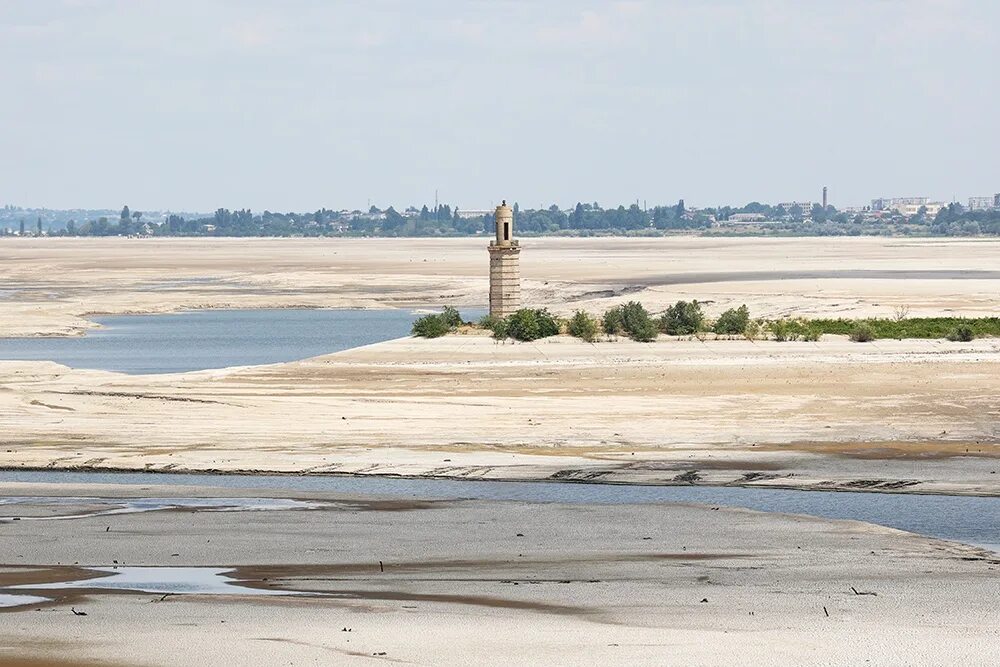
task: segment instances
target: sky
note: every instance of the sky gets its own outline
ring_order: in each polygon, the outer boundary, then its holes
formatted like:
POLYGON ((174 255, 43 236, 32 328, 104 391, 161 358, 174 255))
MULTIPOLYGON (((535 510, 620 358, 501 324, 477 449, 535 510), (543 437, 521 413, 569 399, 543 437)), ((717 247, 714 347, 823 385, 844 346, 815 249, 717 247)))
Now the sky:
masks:
POLYGON ((505 198, 527 208, 551 205, 685 202, 690 206, 819 199, 825 184, 835 206, 860 205, 877 196, 925 196, 946 201, 1000 192, 1000 3, 993 0, 665 0, 588 2, 577 0, 0 0, 0 203, 30 207, 208 211, 218 208, 288 211, 434 204, 434 197, 464 209, 487 208, 505 198))

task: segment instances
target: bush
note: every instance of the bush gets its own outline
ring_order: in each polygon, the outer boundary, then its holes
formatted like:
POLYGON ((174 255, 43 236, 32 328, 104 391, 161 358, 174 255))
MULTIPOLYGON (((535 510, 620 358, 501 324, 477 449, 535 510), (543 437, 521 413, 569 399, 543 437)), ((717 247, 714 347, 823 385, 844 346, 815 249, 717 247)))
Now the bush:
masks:
POLYGON ((521 341, 531 341, 556 335, 561 331, 558 320, 545 309, 520 309, 505 320, 506 336, 521 341))
POLYGON ((568 322, 568 333, 587 342, 592 342, 596 339, 599 329, 597 320, 586 312, 577 310, 568 322))
POLYGON ((743 333, 744 337, 749 341, 754 341, 761 335, 762 325, 759 320, 751 320, 748 324, 743 333))
POLYGON ((965 325, 960 325, 947 335, 947 339, 954 342, 970 342, 975 338, 975 334, 971 326, 965 325))
POLYGON ((642 305, 637 302, 629 302, 605 313, 603 320, 603 327, 606 333, 613 335, 624 333, 634 340, 641 342, 649 342, 656 339, 658 332, 656 324, 642 305))
POLYGON ((453 329, 452 328, 443 314, 430 314, 419 318, 414 323, 411 331, 412 335, 427 338, 434 338, 443 336, 453 329))
POLYGON ((851 329, 848 335, 850 340, 854 342, 872 342, 875 338, 875 333, 870 325, 865 322, 859 322, 851 329))
POLYGON ((807 323, 802 323, 802 330, 801 337, 803 341, 810 342, 817 342, 821 336, 821 332, 818 328, 811 326, 807 323))
POLYGON ((775 341, 782 342, 796 339, 797 335, 793 329, 789 320, 781 319, 770 322, 768 326, 775 341))
POLYGON ((749 311, 747 305, 743 305, 736 309, 730 309, 724 312, 715 322, 713 328, 714 333, 721 335, 742 335, 746 332, 750 322, 749 311))
POLYGON ((618 307, 606 311, 602 319, 602 328, 605 334, 615 336, 622 334, 624 331, 624 323, 622 316, 621 309, 618 307))
POLYGON ((679 301, 674 305, 669 307, 661 318, 660 323, 661 330, 670 335, 689 335, 697 333, 702 330, 704 322, 704 316, 697 300, 689 302, 679 301))
POLYGON ((456 328, 464 324, 464 323, 458 310, 450 306, 448 306, 443 309, 441 316, 450 328, 456 328))
POLYGON ((478 321, 478 326, 484 329, 490 330, 492 331, 498 324, 502 322, 502 319, 497 317, 493 315, 485 315, 478 321))

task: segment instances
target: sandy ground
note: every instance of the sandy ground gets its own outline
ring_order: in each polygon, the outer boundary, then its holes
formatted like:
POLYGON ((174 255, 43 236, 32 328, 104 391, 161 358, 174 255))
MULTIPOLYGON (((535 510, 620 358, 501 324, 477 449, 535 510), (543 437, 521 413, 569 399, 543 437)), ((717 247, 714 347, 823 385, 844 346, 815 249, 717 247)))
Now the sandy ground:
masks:
MULTIPOLYGON (((306 511, 211 512, 169 511, 51 521, 23 521, 0 524, 0 586, 37 584, 93 576, 89 566, 205 566, 231 568, 235 578, 253 588, 319 592, 316 598, 238 595, 118 593, 84 590, 37 590, 54 602, 0 612, 0 665, 78 665, 163 666, 255 664, 399 664, 723 665, 992 664, 1000 626, 995 606, 1000 590, 996 558, 975 549, 869 525, 701 506, 665 505, 604 506, 452 501, 381 506, 344 499, 325 508, 306 511)), ((5 484, 2 494, 132 495, 138 489, 5 484)), ((157 494, 218 495, 212 489, 156 487, 157 494)), ((314 500, 337 501, 336 497, 310 494, 314 500)))
MULTIPOLYGON (((330 307, 367 307, 479 305, 487 303, 486 239, 30 239, 0 238, 0 335, 75 334, 94 326, 83 317, 89 313, 159 312, 188 308, 313 306, 330 307)), ((757 316, 799 315, 892 316, 896 306, 908 306, 912 315, 952 314, 983 315, 1000 312, 1000 239, 809 238, 780 239, 674 237, 654 239, 592 238, 524 239, 521 253, 524 302, 570 312, 577 307, 601 310, 625 297, 637 298, 656 311, 681 298, 705 301, 710 314, 746 302, 757 316)))
MULTIPOLYGON (((456 336, 434 341, 401 340, 291 364, 163 376, 126 376, 34 362, 0 362, 0 466, 339 472, 496 478, 546 478, 654 483, 760 484, 798 487, 991 494, 1000 492, 1000 342, 888 341, 862 345, 832 338, 816 344, 732 341, 603 342, 594 346, 562 337, 527 345, 497 345, 486 337, 456 336)), ((86 330, 88 313, 157 312, 184 308, 316 306, 377 307, 484 304, 486 297, 484 240, 290 239, 3 239, 0 243, 0 335, 66 335, 86 330)), ((655 310, 679 298, 699 297, 711 314, 746 301, 755 315, 892 315, 895 306, 908 306, 912 315, 951 314, 978 315, 1000 313, 1000 241, 972 239, 674 239, 525 239, 522 257, 526 302, 568 312, 580 306, 598 311, 612 303, 636 297, 655 310)))
POLYGON ((1000 342, 886 341, 863 345, 835 339, 814 344, 734 341, 661 341, 649 345, 624 341, 591 345, 565 336, 529 344, 497 344, 485 336, 454 336, 436 340, 404 339, 294 363, 170 375, 138 376, 70 369, 47 362, 0 362, 0 412, 4 425, 0 458, 6 467, 78 467, 179 470, 330 472, 506 479, 548 478, 613 482, 738 484, 841 489, 863 488, 930 493, 1000 494, 997 397, 1000 393, 1000 342))

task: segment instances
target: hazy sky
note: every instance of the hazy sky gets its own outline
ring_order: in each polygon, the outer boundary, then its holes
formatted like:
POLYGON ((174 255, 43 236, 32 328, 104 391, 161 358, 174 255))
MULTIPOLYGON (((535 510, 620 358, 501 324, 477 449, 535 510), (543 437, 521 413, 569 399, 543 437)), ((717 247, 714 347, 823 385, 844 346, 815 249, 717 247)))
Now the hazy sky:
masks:
POLYGON ((443 202, 474 209, 508 198, 528 207, 596 200, 604 206, 632 201, 672 202, 682 197, 691 205, 818 198, 825 183, 835 205, 860 204, 875 196, 924 195, 944 199, 1000 192, 1000 3, 995 0, 669 0, 644 2, 379 0, 0 0, 0 205, 192 210, 247 207, 280 211, 432 203, 436 187, 443 202))

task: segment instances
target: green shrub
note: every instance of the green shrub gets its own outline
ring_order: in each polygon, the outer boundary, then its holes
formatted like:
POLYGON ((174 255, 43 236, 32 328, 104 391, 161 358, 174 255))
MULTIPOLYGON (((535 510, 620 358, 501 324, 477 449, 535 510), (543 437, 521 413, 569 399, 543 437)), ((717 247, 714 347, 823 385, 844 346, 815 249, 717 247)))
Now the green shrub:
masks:
POLYGON ((464 323, 458 310, 450 306, 448 306, 443 309, 441 316, 450 328, 456 328, 464 324, 464 323))
POLYGON ((620 307, 615 307, 605 312, 602 319, 602 328, 605 334, 615 336, 622 334, 624 331, 624 324, 620 307))
POLYGON ((761 335, 762 325, 760 320, 751 320, 748 324, 743 333, 744 337, 749 341, 754 341, 761 335))
POLYGON ((790 320, 780 319, 769 322, 768 327, 775 341, 782 342, 796 340, 797 334, 794 329, 790 320))
POLYGON ((704 322, 704 316, 697 300, 689 302, 679 301, 674 305, 669 307, 661 318, 660 323, 661 330, 670 335, 689 335, 694 334, 702 330, 704 322))
POLYGON ((442 314, 430 314, 419 318, 414 322, 411 332, 414 336, 429 338, 434 338, 443 336, 453 329, 442 314))
POLYGON ((954 342, 971 342, 975 337, 975 333, 970 325, 960 325, 947 335, 947 339, 954 342))
POLYGON ((496 340, 505 340, 508 336, 508 331, 507 320, 492 316, 489 321, 489 325, 488 327, 492 333, 492 337, 496 340))
POLYGON ((854 342, 872 342, 875 338, 875 332, 869 323, 861 321, 857 323, 850 331, 848 335, 850 340, 854 342))
POLYGON ((556 335, 560 333, 560 326, 558 320, 545 309, 520 309, 506 319, 506 336, 521 341, 531 341, 556 335))
POLYGON ((746 331, 750 323, 749 310, 745 304, 736 309, 730 309, 722 313, 719 318, 715 321, 713 328, 714 333, 721 335, 743 335, 746 331))
POLYGON ((573 336, 588 342, 592 342, 596 339, 599 329, 597 320, 586 312, 577 310, 568 322, 568 333, 573 336))
POLYGON ((659 333, 659 329, 656 324, 651 318, 646 320, 635 323, 629 334, 632 339, 639 342, 650 342, 655 341, 659 333))
POLYGON ((502 322, 502 318, 499 318, 493 315, 487 315, 483 316, 479 321, 478 326, 484 329, 490 330, 492 331, 497 325, 497 324, 502 322))
POLYGON ((810 342, 817 342, 821 335, 821 331, 817 328, 812 326, 807 323, 801 323, 802 329, 801 337, 803 341, 810 342))
POLYGON ((656 339, 658 332, 657 326, 645 308, 639 302, 628 302, 605 313, 602 323, 605 332, 611 335, 625 333, 634 340, 642 342, 649 342, 656 339))

